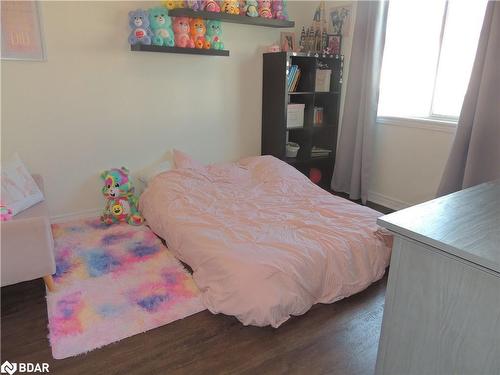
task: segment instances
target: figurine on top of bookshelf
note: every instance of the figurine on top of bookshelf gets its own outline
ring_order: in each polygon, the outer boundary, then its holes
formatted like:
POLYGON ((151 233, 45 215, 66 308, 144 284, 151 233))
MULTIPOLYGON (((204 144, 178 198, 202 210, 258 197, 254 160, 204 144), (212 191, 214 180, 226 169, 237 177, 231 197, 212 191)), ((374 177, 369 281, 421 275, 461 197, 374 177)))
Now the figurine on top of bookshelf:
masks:
POLYGON ((187 0, 186 3, 187 7, 193 10, 194 11, 202 11, 203 9, 203 1, 201 0, 187 0))
POLYGON ((325 13, 325 2, 321 0, 314 14, 313 19, 311 26, 306 29, 304 26, 301 33, 300 44, 301 51, 308 52, 324 53, 327 46, 328 39, 327 36, 327 25, 325 13))
POLYGON ((220 7, 217 1, 213 0, 203 0, 203 10, 210 12, 220 12, 220 7))
POLYGON ((164 6, 169 10, 170 10, 178 8, 184 8, 186 7, 186 3, 185 1, 171 0, 167 0, 163 2, 164 6))
POLYGON ((286 0, 273 0, 272 5, 273 18, 281 20, 288 20, 288 16, 286 4, 286 0))
POLYGON ((258 0, 258 12, 260 17, 265 18, 271 18, 273 17, 271 9, 271 0, 258 0))
POLYGON ((175 46, 183 48, 194 48, 194 43, 190 35, 190 30, 189 21, 190 19, 186 17, 173 17, 173 29, 175 37, 175 46))
POLYGON ((174 33, 172 29, 172 25, 170 17, 168 15, 168 10, 163 7, 157 7, 149 10, 149 19, 151 27, 153 34, 152 42, 154 45, 163 46, 173 47, 175 43, 174 40, 174 33))
POLYGON ((305 51, 306 35, 305 28, 303 25, 299 41, 299 49, 301 52, 305 51))
POLYGON ((137 10, 129 12, 129 24, 131 31, 128 40, 130 44, 139 44, 150 45, 153 34, 150 25, 149 16, 147 11, 141 9, 137 9, 137 10))
POLYGON ((238 15, 240 11, 239 6, 239 1, 237 0, 223 0, 222 3, 221 8, 221 12, 227 13, 230 14, 238 15))
POLYGON ((212 50, 213 49, 220 50, 224 50, 224 45, 222 41, 222 29, 221 22, 218 20, 208 20, 206 24, 207 30, 206 36, 211 45, 212 50))
POLYGON ((204 21, 200 18, 191 18, 190 21, 190 32, 195 48, 202 49, 210 49, 210 42, 205 38, 206 33, 206 29, 204 21))
POLYGON ((259 16, 258 9, 258 4, 257 0, 246 0, 245 2, 245 6, 244 10, 247 16, 254 17, 255 17, 259 16))

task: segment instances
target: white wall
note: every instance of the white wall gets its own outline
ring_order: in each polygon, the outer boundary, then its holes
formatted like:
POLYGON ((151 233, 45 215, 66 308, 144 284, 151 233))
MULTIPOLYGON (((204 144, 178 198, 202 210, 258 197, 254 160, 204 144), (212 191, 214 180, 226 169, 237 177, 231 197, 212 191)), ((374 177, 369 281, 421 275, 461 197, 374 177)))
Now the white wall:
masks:
POLYGON ((372 201, 394 209, 400 209, 429 200, 434 198, 446 163, 453 139, 454 128, 443 124, 439 125, 421 123, 414 121, 396 120, 389 124, 378 123, 376 128, 373 167, 371 183, 368 200, 372 201))
MULTIPOLYGON (((130 52, 128 43, 128 10, 157 6, 160 2, 41 2, 48 59, 44 62, 1 61, 2 79, 2 159, 17 151, 33 173, 40 173, 45 177, 47 198, 51 214, 55 216, 103 207, 99 175, 103 169, 124 165, 134 171, 162 158, 172 147, 182 149, 204 162, 231 160, 244 156, 260 154, 261 120, 262 56, 263 47, 279 41, 280 29, 266 28, 224 23, 224 41, 231 57, 222 57, 136 52, 130 52)), ((295 17, 295 3, 289 6, 291 18, 295 17)))
MULTIPOLYGON (((44 62, 1 61, 2 114, 2 159, 18 151, 32 172, 43 174, 46 182, 46 195, 52 216, 97 209, 103 206, 98 172, 109 167, 125 165, 135 171, 160 159, 173 147, 185 150, 204 162, 231 160, 260 153, 262 52, 264 47, 279 40, 280 29, 264 28, 224 23, 224 40, 232 56, 222 57, 131 52, 127 43, 128 29, 127 14, 130 9, 154 7, 159 2, 41 2, 48 60, 44 62)), ((452 134, 417 128, 403 128, 392 125, 380 125, 377 132, 371 200, 391 206, 413 204, 433 197, 442 171, 452 138, 452 134)), ((290 1, 289 7, 290 18, 295 20, 299 37, 302 25, 309 25, 318 2, 314 1, 290 1)), ((347 70, 352 36, 342 40, 347 70)), ((327 1, 327 11, 334 3, 327 1)))

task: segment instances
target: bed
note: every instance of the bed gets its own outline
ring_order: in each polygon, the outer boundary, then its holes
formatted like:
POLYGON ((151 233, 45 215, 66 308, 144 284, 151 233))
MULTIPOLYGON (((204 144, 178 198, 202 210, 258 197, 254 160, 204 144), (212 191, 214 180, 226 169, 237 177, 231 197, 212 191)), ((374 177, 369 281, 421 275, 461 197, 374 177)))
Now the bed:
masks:
POLYGON ((177 168, 159 174, 152 179, 141 196, 139 206, 148 224, 155 233, 166 240, 169 249, 193 270, 193 278, 201 291, 204 304, 211 312, 233 315, 245 325, 278 327, 293 315, 302 315, 315 303, 331 303, 361 291, 382 277, 389 262, 392 237, 383 229, 376 225, 376 219, 381 213, 326 192, 289 165, 271 156, 251 157, 232 163, 202 166, 183 156, 181 162, 178 154, 177 168))

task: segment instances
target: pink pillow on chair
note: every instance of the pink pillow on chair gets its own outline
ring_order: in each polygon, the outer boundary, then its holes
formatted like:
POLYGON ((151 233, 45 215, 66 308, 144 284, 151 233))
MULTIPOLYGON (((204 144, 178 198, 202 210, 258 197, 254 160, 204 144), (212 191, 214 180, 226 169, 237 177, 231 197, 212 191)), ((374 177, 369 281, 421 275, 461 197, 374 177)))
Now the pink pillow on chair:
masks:
POLYGON ((173 150, 173 159, 175 167, 176 168, 184 168, 199 169, 204 167, 203 165, 184 152, 174 149, 173 150))

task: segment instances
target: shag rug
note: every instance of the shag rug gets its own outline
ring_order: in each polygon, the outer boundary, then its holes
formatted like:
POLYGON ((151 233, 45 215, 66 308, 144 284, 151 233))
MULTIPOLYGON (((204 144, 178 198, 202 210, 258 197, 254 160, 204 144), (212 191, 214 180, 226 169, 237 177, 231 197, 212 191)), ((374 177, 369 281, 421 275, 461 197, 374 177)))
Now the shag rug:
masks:
POLYGON ((153 233, 147 226, 131 226, 127 224, 102 225, 99 220, 81 220, 52 226, 55 244, 56 272, 54 278, 57 290, 55 293, 48 293, 47 300, 49 323, 49 337, 54 358, 61 359, 89 351, 133 335, 155 328, 204 310, 199 292, 191 276, 153 233))

